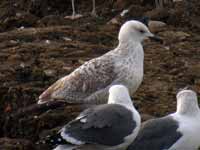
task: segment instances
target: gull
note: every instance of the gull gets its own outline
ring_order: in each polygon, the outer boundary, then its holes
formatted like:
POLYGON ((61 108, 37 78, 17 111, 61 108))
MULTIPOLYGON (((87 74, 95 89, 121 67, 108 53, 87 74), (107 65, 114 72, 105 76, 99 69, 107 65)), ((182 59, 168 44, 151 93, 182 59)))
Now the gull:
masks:
POLYGON ((108 91, 111 86, 117 84, 122 84, 126 86, 129 90, 131 97, 138 88, 143 80, 143 72, 144 54, 143 47, 141 43, 144 39, 148 37, 152 39, 160 41, 160 39, 149 31, 149 29, 144 24, 140 22, 135 20, 131 20, 123 24, 119 32, 118 38, 119 42, 118 46, 113 50, 110 51, 102 56, 93 59, 85 63, 81 66, 68 75, 58 80, 39 96, 38 105, 50 101, 56 101, 54 100, 64 101, 68 103, 79 103, 98 104, 107 103, 108 91))
POLYGON ((177 108, 176 112, 168 115, 164 117, 147 121, 143 123, 137 137, 133 143, 129 146, 128 150, 197 150, 200 146, 200 133, 199 135, 200 127, 200 109, 199 109, 197 96, 195 92, 191 90, 181 90, 177 95, 177 108))
MULTIPOLYGON (((81 18, 83 15, 79 14, 76 14, 74 0, 71 0, 72 5, 72 9, 73 13, 72 11, 72 16, 67 16, 64 18, 68 19, 72 19, 73 20, 81 18)), ((95 0, 92 0, 93 6, 92 10, 91 15, 95 17, 98 15, 96 13, 95 0)))
POLYGON ((115 150, 126 149, 132 142, 136 137, 140 129, 141 119, 139 114, 135 108, 129 94, 128 90, 125 86, 121 85, 113 85, 109 90, 109 96, 107 104, 98 105, 85 110, 74 120, 73 120, 66 125, 55 135, 51 136, 46 139, 46 143, 53 145, 57 145, 56 150, 60 150, 69 149, 73 150, 78 149, 88 149, 88 144, 92 147, 94 147, 90 149, 109 150, 115 150))

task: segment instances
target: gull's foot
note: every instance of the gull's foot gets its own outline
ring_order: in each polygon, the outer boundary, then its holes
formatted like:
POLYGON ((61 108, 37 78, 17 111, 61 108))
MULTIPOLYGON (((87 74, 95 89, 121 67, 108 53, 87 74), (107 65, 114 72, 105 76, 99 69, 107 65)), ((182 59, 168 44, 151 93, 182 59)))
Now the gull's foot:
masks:
POLYGON ((95 10, 94 9, 91 13, 91 16, 94 17, 98 17, 98 16, 95 10))
POLYGON ((84 16, 81 14, 77 14, 75 15, 70 16, 66 16, 63 18, 67 19, 76 20, 82 18, 84 16))

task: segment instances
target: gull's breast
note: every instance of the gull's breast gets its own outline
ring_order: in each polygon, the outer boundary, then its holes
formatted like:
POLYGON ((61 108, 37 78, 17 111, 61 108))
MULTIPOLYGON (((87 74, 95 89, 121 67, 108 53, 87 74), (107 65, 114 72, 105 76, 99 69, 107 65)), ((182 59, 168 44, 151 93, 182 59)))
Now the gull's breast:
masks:
POLYGON ((141 83, 143 79, 143 60, 135 61, 135 59, 134 59, 130 57, 127 58, 117 62, 116 64, 116 68, 115 68, 118 73, 119 77, 118 77, 124 85, 128 88, 131 95, 137 90, 141 83))

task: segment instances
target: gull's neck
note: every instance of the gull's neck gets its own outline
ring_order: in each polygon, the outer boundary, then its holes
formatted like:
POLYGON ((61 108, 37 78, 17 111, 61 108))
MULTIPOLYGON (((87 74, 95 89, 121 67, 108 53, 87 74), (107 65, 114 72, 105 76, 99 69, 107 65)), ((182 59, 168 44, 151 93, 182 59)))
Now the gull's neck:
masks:
POLYGON ((138 53, 138 51, 142 51, 143 53, 143 50, 141 42, 130 40, 126 40, 128 41, 120 41, 116 49, 115 48, 116 53, 123 55, 133 55, 134 53, 138 53))
POLYGON ((178 96, 177 99, 177 113, 182 115, 191 116, 195 116, 195 115, 200 113, 200 110, 198 105, 198 101, 196 96, 192 95, 194 93, 182 93, 182 95, 178 96))
POLYGON ((119 95, 111 94, 109 95, 108 104, 118 104, 126 107, 127 108, 132 110, 133 108, 134 110, 134 106, 132 101, 128 93, 127 94, 126 93, 119 95))

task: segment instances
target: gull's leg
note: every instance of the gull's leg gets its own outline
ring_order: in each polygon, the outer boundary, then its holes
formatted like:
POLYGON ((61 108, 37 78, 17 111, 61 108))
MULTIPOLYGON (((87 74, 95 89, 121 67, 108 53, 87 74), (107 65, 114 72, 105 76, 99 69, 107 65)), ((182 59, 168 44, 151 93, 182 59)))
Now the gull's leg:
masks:
POLYGON ((159 0, 160 9, 161 8, 163 8, 164 7, 163 0, 159 0))
POLYGON ((92 10, 91 15, 95 17, 97 17, 96 11, 95 0, 92 0, 93 2, 92 10))
POLYGON ((159 0, 155 0, 156 9, 160 8, 159 7, 159 0))
POLYGON ((168 5, 173 6, 173 0, 165 0, 165 3, 170 4, 168 5))
POLYGON ((73 13, 72 11, 72 17, 75 17, 76 13, 75 11, 75 7, 74 0, 71 0, 72 4, 72 9, 73 13))
POLYGON ((78 19, 82 17, 84 17, 80 14, 76 14, 75 7, 74 0, 71 0, 72 8, 72 12, 73 10, 72 15, 73 16, 65 16, 66 19, 72 19, 73 20, 78 19))
POLYGON ((164 5, 163 2, 164 4, 163 0, 155 0, 156 9, 159 9, 164 7, 164 5))
POLYGON ((185 2, 185 9, 187 17, 189 17, 191 13, 192 7, 192 5, 190 1, 188 0, 183 1, 185 2))

